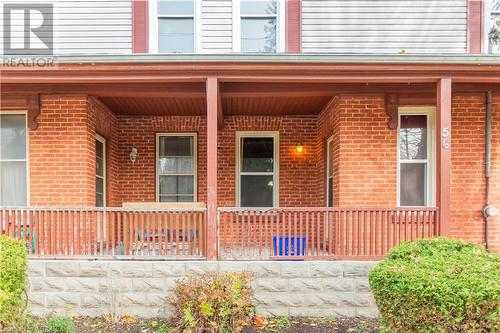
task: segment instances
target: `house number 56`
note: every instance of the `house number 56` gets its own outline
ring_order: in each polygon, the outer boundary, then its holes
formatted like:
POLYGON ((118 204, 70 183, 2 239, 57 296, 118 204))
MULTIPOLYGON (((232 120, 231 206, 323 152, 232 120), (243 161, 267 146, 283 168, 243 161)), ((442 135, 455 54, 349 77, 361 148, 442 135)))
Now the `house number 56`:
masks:
POLYGON ((450 134, 449 127, 444 127, 442 130, 442 139, 443 137, 442 145, 444 149, 449 149, 450 145, 448 141, 448 138, 450 134))

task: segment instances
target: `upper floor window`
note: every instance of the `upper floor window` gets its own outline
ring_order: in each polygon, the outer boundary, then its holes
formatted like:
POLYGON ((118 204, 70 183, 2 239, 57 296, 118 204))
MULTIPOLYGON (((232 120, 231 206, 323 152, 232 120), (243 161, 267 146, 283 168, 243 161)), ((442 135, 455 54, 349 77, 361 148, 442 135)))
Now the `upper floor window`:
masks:
POLYGON ((500 0, 491 0, 490 15, 490 20, 491 24, 489 26, 488 37, 489 53, 500 53, 500 0))
POLYGON ((280 7, 277 0, 241 0, 239 13, 240 29, 240 52, 271 53, 275 53, 279 50, 280 32, 280 18, 279 20, 280 7))
POLYGON ((161 53, 190 53, 194 52, 195 46, 195 9, 196 5, 194 0, 158 0, 155 4, 154 0, 150 10, 155 18, 152 23, 155 34, 153 32, 154 40, 152 40, 152 51, 157 51, 161 53))
POLYGON ((26 206, 28 202, 27 179, 27 139, 26 118, 25 114, 7 114, 0 114, 0 206, 26 206))

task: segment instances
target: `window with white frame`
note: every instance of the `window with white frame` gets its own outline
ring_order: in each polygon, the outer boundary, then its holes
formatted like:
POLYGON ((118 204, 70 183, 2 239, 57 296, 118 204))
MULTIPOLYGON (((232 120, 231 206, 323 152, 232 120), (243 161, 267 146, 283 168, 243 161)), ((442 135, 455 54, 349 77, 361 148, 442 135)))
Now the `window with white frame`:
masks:
POLYGON ((252 133, 237 133, 238 144, 237 155, 237 202, 240 207, 273 207, 277 205, 278 199, 278 157, 277 157, 279 146, 277 133, 263 133, 256 132, 252 133))
POLYGON ((400 111, 399 117, 398 138, 398 180, 399 206, 428 206, 432 204, 433 171, 434 167, 433 162, 433 112, 426 110, 409 110, 407 111, 400 111))
POLYGON ((241 52, 273 53, 277 51, 278 47, 278 4, 277 0, 241 0, 240 5, 241 52))
POLYGON ((489 31, 488 32, 488 45, 489 53, 500 53, 500 0, 490 0, 490 6, 489 11, 490 23, 488 27, 489 31))
POLYGON ((327 189, 326 191, 327 199, 327 207, 333 207, 333 155, 332 157, 333 151, 332 152, 333 146, 333 139, 331 136, 327 141, 327 166, 326 175, 327 181, 326 185, 327 189))
POLYGON ((7 113, 5 114, 0 114, 0 206, 25 206, 28 204, 27 177, 27 135, 26 116, 24 113, 20 114, 7 113))
POLYGON ((106 142, 104 138, 98 135, 96 137, 96 145, 95 149, 96 153, 96 207, 104 207, 106 204, 106 142))
POLYGON ((197 138, 196 134, 180 133, 182 134, 157 134, 157 199, 161 202, 196 202, 196 162, 196 142, 197 138))
POLYGON ((195 46, 195 9, 196 5, 195 0, 158 0, 152 1, 154 8, 150 11, 155 14, 155 19, 157 35, 157 51, 161 53, 189 53, 194 52, 195 46))

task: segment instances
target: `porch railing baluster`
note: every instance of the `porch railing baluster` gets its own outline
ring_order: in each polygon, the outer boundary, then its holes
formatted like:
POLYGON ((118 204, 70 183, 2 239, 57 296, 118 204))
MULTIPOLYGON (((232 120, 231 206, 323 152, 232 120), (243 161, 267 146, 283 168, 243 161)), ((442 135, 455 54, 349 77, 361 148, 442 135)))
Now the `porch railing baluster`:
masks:
MULTIPOLYGON (((300 259, 375 259, 384 257, 392 247, 403 241, 435 236, 438 229, 438 212, 436 208, 371 208, 316 207, 306 208, 219 208, 218 233, 219 259, 300 259)), ((120 257, 155 256, 171 259, 191 257, 202 259, 206 252, 206 226, 207 220, 205 208, 152 210, 145 209, 78 207, 0 207, 1 227, 0 234, 25 241, 28 255, 36 257, 120 257)))
MULTIPOLYGON (((25 242, 27 254, 32 257, 66 258, 75 257, 94 257, 98 258, 113 257, 135 258, 139 256, 158 256, 166 259, 201 258, 205 255, 206 233, 206 208, 156 209, 152 210, 146 209, 83 207, 0 207, 0 234, 25 242)), ((249 221, 249 228, 254 223, 249 221)))
POLYGON ((408 209, 404 208, 348 208, 338 207, 330 208, 316 207, 314 208, 219 208, 219 246, 219 259, 294 259, 364 259, 379 259, 386 255, 392 247, 405 240, 436 236, 437 208, 408 209))

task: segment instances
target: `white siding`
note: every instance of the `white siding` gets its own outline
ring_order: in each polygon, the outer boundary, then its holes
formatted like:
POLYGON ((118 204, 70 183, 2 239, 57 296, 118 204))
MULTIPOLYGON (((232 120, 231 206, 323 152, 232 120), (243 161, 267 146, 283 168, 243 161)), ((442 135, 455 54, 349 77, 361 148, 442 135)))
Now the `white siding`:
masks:
POLYGON ((403 50, 407 53, 466 53, 467 0, 303 0, 302 15, 302 46, 303 52, 316 53, 397 53, 403 50))
MULTIPOLYGON (((54 3, 54 54, 58 55, 79 54, 124 54, 132 52, 132 15, 131 0, 53 0, 49 1, 37 1, 41 3, 54 3)), ((0 8, 0 18, 4 11, 0 8)), ((36 0, 31 2, 36 4, 36 0)))
POLYGON ((228 53, 232 52, 232 40, 233 36, 232 25, 232 0, 203 0, 202 4, 201 39, 201 48, 203 53, 228 53))

